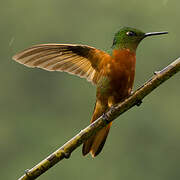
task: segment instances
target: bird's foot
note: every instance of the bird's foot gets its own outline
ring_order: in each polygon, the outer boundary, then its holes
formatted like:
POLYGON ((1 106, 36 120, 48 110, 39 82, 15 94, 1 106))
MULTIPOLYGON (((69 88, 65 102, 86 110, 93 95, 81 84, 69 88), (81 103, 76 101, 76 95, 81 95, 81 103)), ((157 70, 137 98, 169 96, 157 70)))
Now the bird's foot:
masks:
POLYGON ((108 117, 106 113, 103 113, 102 118, 103 120, 108 122, 108 117))
POLYGON ((116 109, 114 105, 113 104, 110 108, 111 115, 114 111, 116 111, 116 109))

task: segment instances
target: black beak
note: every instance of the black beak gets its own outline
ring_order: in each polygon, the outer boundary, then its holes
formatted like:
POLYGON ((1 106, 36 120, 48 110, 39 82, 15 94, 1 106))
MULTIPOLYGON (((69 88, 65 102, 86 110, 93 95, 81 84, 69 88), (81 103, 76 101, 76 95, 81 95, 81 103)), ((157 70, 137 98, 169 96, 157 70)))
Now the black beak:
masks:
POLYGON ((162 32, 153 32, 145 33, 144 37, 152 36, 157 35, 168 34, 168 32, 166 31, 162 32))

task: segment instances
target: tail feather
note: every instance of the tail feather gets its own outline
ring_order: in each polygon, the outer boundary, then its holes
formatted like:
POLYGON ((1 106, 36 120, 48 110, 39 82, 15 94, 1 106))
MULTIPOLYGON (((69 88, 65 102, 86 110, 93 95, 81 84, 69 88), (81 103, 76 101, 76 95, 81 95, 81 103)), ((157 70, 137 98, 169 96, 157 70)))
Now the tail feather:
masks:
MULTIPOLYGON (((93 136, 89 138, 86 142, 84 142, 82 150, 82 154, 85 156, 86 154, 91 153, 92 157, 94 157, 98 155, 101 151, 104 145, 110 129, 112 123, 109 124, 103 128, 93 136)), ((106 106, 99 101, 97 99, 93 115, 91 121, 91 123, 95 121, 98 118, 107 110, 107 106, 106 106)))
POLYGON ((86 142, 85 141, 83 145, 82 152, 83 156, 87 155, 90 151, 91 150, 91 146, 92 146, 94 140, 94 136, 90 137, 86 142))
POLYGON ((101 151, 104 145, 108 135, 111 125, 110 123, 109 125, 108 125, 99 131, 95 136, 93 140, 93 143, 92 143, 90 152, 92 156, 93 157, 97 156, 101 151))
POLYGON ((112 124, 111 122, 110 124, 109 124, 105 127, 100 130, 97 134, 91 137, 83 144, 82 153, 84 156, 88 154, 89 153, 91 153, 92 157, 94 157, 98 155, 101 151, 106 141, 110 128, 112 124))

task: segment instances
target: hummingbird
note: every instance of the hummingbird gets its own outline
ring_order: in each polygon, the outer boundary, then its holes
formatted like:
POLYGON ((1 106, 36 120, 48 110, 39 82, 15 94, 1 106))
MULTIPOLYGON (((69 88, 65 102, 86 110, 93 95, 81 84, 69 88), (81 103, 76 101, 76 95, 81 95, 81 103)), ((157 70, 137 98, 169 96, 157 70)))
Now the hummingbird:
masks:
MULTIPOLYGON (((87 45, 75 44, 44 44, 36 45, 22 51, 13 56, 14 60, 24 65, 32 68, 36 67, 41 68, 48 71, 63 71, 86 79, 97 87, 96 90, 96 100, 93 114, 90 123, 94 122, 98 118, 104 114, 108 109, 118 102, 122 101, 130 95, 132 91, 134 80, 135 75, 136 55, 136 50, 140 42, 145 38, 150 36, 166 34, 169 32, 153 32, 145 33, 142 31, 135 28, 128 27, 124 27, 115 33, 111 49, 112 50, 108 53, 99 49, 87 45)), ((82 154, 85 155, 89 153, 94 157, 98 155, 101 151, 104 145, 110 129, 112 123, 110 123, 94 135, 84 142, 82 150, 82 154)))

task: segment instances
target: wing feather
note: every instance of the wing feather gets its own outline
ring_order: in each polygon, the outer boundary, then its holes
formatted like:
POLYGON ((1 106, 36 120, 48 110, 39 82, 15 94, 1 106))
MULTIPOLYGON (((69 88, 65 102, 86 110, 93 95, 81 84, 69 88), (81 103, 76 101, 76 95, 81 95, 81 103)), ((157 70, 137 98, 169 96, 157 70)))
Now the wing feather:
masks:
POLYGON ((14 56, 13 57, 14 60, 29 67, 36 67, 44 69, 50 71, 62 71, 79 76, 85 78, 95 84, 97 84, 97 82, 101 75, 99 67, 99 64, 101 64, 101 68, 103 63, 105 63, 104 58, 110 58, 110 55, 102 51, 90 46, 73 44, 41 44, 39 45, 33 46, 19 53, 14 56))

